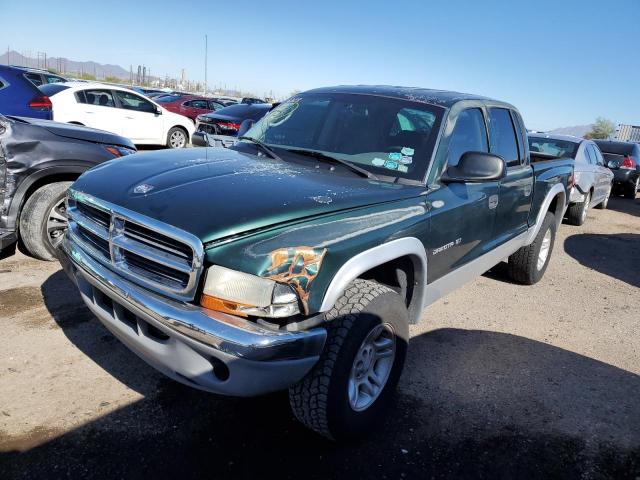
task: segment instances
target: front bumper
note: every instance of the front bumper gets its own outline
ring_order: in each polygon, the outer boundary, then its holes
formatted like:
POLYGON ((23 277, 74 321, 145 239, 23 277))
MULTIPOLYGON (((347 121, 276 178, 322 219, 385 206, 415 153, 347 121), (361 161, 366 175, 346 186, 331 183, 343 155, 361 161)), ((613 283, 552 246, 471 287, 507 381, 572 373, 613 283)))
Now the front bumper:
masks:
POLYGON ((168 299, 137 286, 117 275, 90 257, 67 237, 64 241, 59 257, 65 271, 76 284, 86 305, 110 331, 135 353, 152 366, 173 379, 199 389, 226 395, 241 396, 252 396, 287 388, 300 379, 315 365, 324 346, 326 332, 322 327, 302 332, 282 332, 270 330, 243 319, 217 312, 206 313, 202 308, 168 299))
POLYGON ((14 244, 17 240, 17 236, 16 232, 8 231, 0 231, 0 251, 1 251, 10 246, 14 244))

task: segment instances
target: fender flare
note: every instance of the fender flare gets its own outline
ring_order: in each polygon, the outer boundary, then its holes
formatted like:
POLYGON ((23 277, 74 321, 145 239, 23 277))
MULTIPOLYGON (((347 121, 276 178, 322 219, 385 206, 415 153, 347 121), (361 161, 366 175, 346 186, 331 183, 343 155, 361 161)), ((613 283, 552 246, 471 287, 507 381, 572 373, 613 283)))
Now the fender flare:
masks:
POLYGON ((320 309, 322 313, 329 311, 344 292, 349 284, 365 272, 390 261, 407 256, 413 258, 416 269, 415 279, 417 286, 410 310, 410 323, 415 323, 423 308, 426 290, 427 268, 427 257, 425 248, 422 242, 414 237, 406 237, 387 242, 359 253, 345 262, 335 274, 324 295, 320 309))
POLYGON ((30 189, 33 184, 42 179, 51 176, 65 174, 80 175, 86 171, 91 166, 75 165, 59 165, 57 166, 40 169, 32 173, 24 179, 13 193, 7 214, 8 224, 15 224, 22 207, 24 203, 26 192, 30 189))
POLYGON ((538 212, 535 225, 529 229, 529 232, 524 242, 524 246, 531 244, 537 235, 542 225, 545 216, 554 198, 558 196, 563 200, 557 204, 555 213, 556 229, 561 224, 567 205, 566 193, 564 185, 558 183, 553 185, 546 195, 538 212))

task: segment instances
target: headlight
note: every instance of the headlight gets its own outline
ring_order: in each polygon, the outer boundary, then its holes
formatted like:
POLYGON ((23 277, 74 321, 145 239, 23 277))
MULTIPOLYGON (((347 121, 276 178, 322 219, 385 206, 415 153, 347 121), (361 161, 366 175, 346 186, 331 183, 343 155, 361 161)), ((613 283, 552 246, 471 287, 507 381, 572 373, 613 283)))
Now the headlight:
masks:
POLYGON ((136 150, 131 148, 113 145, 108 145, 104 147, 107 151, 116 157, 126 156, 127 155, 136 153, 136 150))
POLYGON ((298 302, 298 297, 291 286, 268 279, 236 271, 216 265, 211 267, 207 270, 203 293, 200 304, 205 308, 241 316, 258 316, 274 318, 287 317, 300 313, 298 302))

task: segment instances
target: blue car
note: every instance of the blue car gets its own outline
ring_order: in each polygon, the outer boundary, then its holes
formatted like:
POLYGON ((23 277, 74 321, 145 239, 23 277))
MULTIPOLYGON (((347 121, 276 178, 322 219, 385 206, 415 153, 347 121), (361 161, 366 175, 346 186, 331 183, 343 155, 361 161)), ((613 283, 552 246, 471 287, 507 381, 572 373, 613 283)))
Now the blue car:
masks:
POLYGON ((49 98, 34 85, 27 76, 30 70, 22 68, 0 65, 0 113, 5 115, 29 117, 48 120, 52 120, 52 104, 49 98))

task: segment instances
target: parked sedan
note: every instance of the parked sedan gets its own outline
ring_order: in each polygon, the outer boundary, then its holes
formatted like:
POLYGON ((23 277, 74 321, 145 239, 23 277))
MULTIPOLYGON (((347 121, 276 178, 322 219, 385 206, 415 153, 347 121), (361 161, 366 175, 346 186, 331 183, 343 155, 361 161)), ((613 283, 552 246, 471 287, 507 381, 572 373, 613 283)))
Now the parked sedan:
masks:
POLYGON ((187 146, 194 131, 193 123, 184 116, 170 112, 151 100, 126 88, 96 83, 68 82, 41 86, 41 91, 50 98, 53 105, 53 119, 62 122, 83 125, 115 133, 129 138, 137 145, 165 145, 170 148, 178 148, 187 146))
POLYGON ((217 111, 226 107, 221 103, 205 97, 190 95, 168 95, 155 99, 155 101, 171 112, 182 115, 190 119, 195 123, 196 119, 199 115, 208 113, 213 111, 217 111))
POLYGON ((30 117, 50 120, 52 117, 52 104, 49 98, 38 89, 27 76, 27 72, 22 68, 0 65, 0 113, 7 115, 12 115, 30 117))
POLYGON ((588 209, 592 206, 599 208, 606 208, 612 190, 613 174, 604 164, 604 159, 599 148, 593 141, 571 136, 540 134, 529 134, 529 147, 532 152, 546 154, 560 158, 573 158, 575 162, 575 183, 571 190, 569 206, 567 212, 567 220, 573 225, 582 225, 586 219, 588 209))
POLYGON ((126 138, 106 132, 79 126, 22 117, 7 117, 0 115, 0 213, 0 251, 15 243, 19 238, 30 254, 42 260, 54 260, 55 250, 62 239, 67 226, 64 199, 68 188, 74 180, 87 170, 99 163, 136 152, 134 145, 126 138))
POLYGON ((219 110, 213 113, 199 115, 196 119, 196 130, 203 133, 221 135, 236 136, 242 122, 248 119, 255 121, 260 119, 272 108, 272 104, 237 104, 219 110))
POLYGON ((597 140, 595 141, 603 153, 608 167, 613 171, 614 177, 614 185, 615 191, 621 193, 627 198, 635 198, 636 192, 640 190, 640 144, 637 143, 605 140, 597 140))

